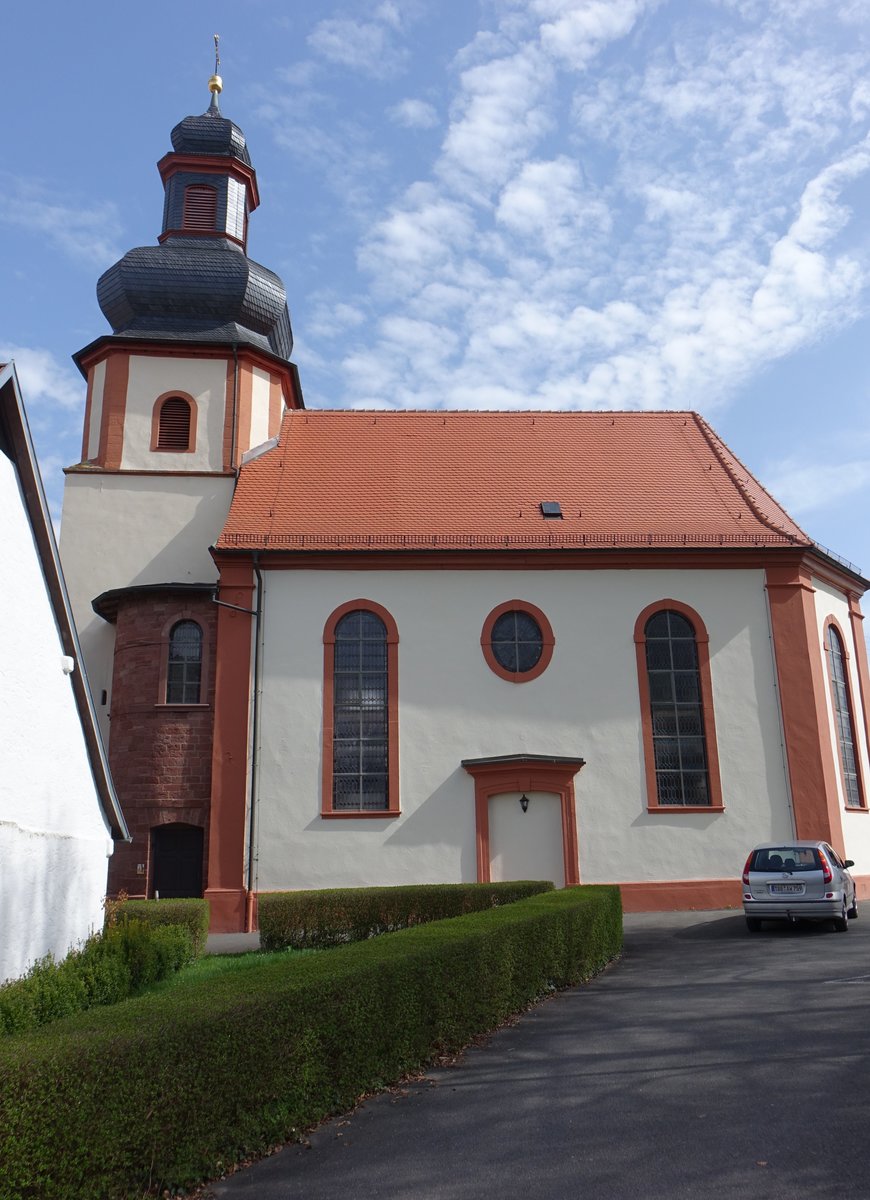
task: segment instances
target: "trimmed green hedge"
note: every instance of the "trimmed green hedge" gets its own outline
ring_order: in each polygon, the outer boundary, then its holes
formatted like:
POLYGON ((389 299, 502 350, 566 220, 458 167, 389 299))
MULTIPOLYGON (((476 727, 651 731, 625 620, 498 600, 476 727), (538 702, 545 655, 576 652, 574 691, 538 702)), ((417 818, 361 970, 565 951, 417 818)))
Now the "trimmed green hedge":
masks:
POLYGON ((0 1176, 3 1200, 124 1200, 216 1176, 229 1164, 300 1133, 330 1114, 345 1110, 362 1095, 428 1062, 438 1051, 455 1050, 551 990, 586 980, 620 952, 622 932, 620 896, 617 887, 575 888, 341 947, 327 954, 271 959, 194 984, 181 978, 172 990, 72 1018, 48 1031, 0 1042, 0 1176))
POLYGON ((191 937, 187 929, 176 927, 155 928, 135 920, 124 920, 89 939, 60 962, 55 962, 51 955, 37 961, 25 977, 0 987, 0 1035, 10 1035, 24 1032, 96 1006, 112 1005, 171 975, 194 959, 191 937))
POLYGON ((258 898, 258 918, 261 946, 264 950, 275 951, 290 947, 297 949, 323 948, 367 939, 372 936, 510 903, 553 889, 551 881, 514 881, 488 884, 446 884, 334 889, 290 892, 261 893, 258 898))
POLYGON ((143 922, 151 927, 174 926, 182 926, 188 930, 192 940, 195 956, 199 957, 204 953, 209 927, 209 903, 203 899, 192 898, 188 899, 143 900, 124 900, 115 904, 120 920, 131 919, 143 922))

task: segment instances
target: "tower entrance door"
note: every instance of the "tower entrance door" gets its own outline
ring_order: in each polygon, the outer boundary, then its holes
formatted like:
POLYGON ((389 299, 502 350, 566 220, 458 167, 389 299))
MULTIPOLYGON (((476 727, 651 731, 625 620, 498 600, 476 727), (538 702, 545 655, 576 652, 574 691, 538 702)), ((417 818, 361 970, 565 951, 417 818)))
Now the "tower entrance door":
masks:
POLYGON ((201 897, 203 877, 203 828, 180 824, 166 824, 152 830, 152 895, 163 899, 201 897))

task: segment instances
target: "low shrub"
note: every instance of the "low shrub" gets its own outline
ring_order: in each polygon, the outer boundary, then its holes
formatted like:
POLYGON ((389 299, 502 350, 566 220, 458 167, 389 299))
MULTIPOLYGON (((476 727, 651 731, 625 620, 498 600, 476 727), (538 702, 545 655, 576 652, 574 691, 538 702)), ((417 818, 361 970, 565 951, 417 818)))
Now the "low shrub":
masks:
POLYGON ((258 918, 261 945, 264 950, 323 948, 366 939, 379 934, 506 904, 553 889, 550 881, 514 881, 489 884, 446 884, 336 889, 290 892, 261 893, 258 898, 258 918))
POLYGON ((8 1035, 30 1030, 90 1008, 113 1004, 168 976, 194 958, 190 933, 182 927, 151 927, 138 921, 123 920, 88 939, 80 949, 74 950, 62 961, 56 963, 50 955, 37 962, 24 978, 0 987, 0 1033, 8 1035))
POLYGON ((330 1114, 345 1110, 364 1094, 431 1060, 439 1052, 455 1050, 549 991, 589 978, 620 951, 621 905, 616 887, 585 887, 538 895, 518 902, 337 948, 328 954, 284 957, 194 984, 181 978, 171 992, 152 992, 126 1004, 73 1017, 51 1029, 0 1043, 0 1173, 3 1200, 90 1200, 160 1194, 217 1175, 231 1163, 296 1135, 330 1114))
POLYGON ((196 958, 204 953, 209 926, 209 905, 207 900, 192 898, 188 899, 145 900, 124 900, 119 903, 114 901, 114 910, 107 903, 107 926, 114 920, 134 919, 152 927, 169 926, 182 926, 189 931, 196 958))

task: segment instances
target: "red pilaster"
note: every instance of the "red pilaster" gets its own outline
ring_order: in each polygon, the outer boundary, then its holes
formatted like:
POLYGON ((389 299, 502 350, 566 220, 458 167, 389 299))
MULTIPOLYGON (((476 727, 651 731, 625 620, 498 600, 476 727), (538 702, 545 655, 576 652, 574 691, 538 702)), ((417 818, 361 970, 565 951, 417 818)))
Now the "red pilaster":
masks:
POLYGON ((766 578, 786 753, 797 837, 828 840, 841 854, 844 848, 834 759, 829 725, 824 667, 812 585, 808 569, 802 564, 767 567, 766 578))
MULTIPOLYGON (((253 617, 248 613, 219 606, 217 642, 218 647, 215 689, 215 720, 212 771, 211 817, 207 897, 211 907, 211 931, 216 932, 242 932, 245 928, 247 895, 244 874, 248 779, 249 732, 253 617)), ((250 561, 220 563, 220 601, 248 610, 253 607, 254 586, 253 567, 250 561)))

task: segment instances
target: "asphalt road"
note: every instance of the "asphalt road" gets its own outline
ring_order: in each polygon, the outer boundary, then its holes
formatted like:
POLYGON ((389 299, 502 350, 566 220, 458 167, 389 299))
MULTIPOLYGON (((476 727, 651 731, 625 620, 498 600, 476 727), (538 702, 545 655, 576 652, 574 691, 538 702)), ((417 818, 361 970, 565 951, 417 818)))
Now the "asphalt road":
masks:
POLYGON ((387 1093, 314 1131, 307 1146, 295 1145, 211 1187, 212 1197, 300 1200, 475 1200, 490 1196, 505 1200, 594 1200, 707 1198, 767 1200, 870 1199, 870 910, 843 935, 823 925, 746 932, 742 916, 733 913, 649 914, 626 917, 625 956, 591 984, 557 995, 468 1053, 457 1066, 430 1071, 421 1081, 387 1093))

